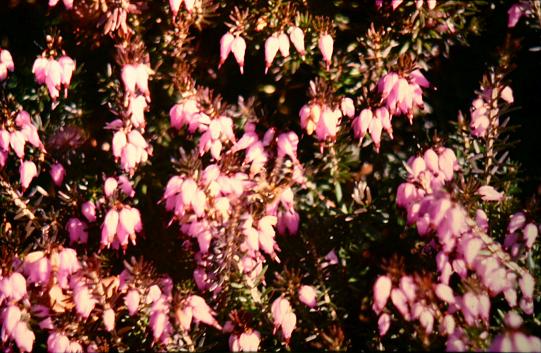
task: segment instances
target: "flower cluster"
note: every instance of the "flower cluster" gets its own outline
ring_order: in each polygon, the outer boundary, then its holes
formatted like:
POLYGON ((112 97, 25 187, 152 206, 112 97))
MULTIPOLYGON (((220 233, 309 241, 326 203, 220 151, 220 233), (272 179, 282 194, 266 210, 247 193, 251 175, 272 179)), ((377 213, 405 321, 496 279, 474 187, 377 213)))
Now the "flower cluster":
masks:
MULTIPOLYGON (((290 53, 290 41, 293 45, 299 54, 303 59, 306 53, 304 33, 302 29, 294 25, 289 27, 287 34, 283 31, 272 33, 266 40, 264 45, 265 75, 271 66, 278 52, 281 54, 284 59, 289 57, 290 53)), ((244 73, 244 60, 246 49, 246 43, 244 38, 239 35, 234 36, 231 32, 227 32, 221 37, 220 44, 220 60, 218 68, 220 68, 226 60, 231 52, 232 52, 240 68, 241 75, 244 73)), ((332 59, 334 40, 331 35, 326 32, 322 32, 319 37, 318 42, 318 46, 322 55, 327 68, 329 69, 332 59)))
POLYGON ((471 134, 476 137, 486 137, 489 129, 492 126, 498 126, 498 105, 493 103, 494 100, 500 99, 509 104, 513 103, 514 99, 512 89, 508 86, 492 89, 485 89, 481 95, 472 102, 472 107, 470 108, 471 118, 470 129, 471 127, 471 134))
POLYGON ((315 102, 316 101, 304 105, 299 112, 301 127, 310 135, 314 132, 316 133, 316 137, 321 141, 331 140, 331 141, 335 140, 339 129, 342 113, 338 107, 334 109, 323 103, 315 102))
POLYGON ((57 100, 59 98, 61 89, 64 88, 64 97, 67 97, 67 91, 70 85, 73 73, 76 67, 75 61, 66 55, 62 55, 60 58, 56 59, 53 57, 39 56, 35 61, 33 65, 32 71, 35 75, 35 79, 38 84, 45 84, 48 90, 50 96, 53 101, 57 100))
MULTIPOLYGON (((380 276, 374 285, 374 303, 373 308, 376 313, 382 313, 389 298, 405 320, 409 321, 417 319, 427 335, 433 332, 435 317, 440 318, 440 333, 448 335, 447 348, 453 350, 471 349, 476 344, 464 333, 465 328, 456 326, 458 322, 463 322, 465 326, 478 327, 485 327, 489 325, 491 299, 502 294, 511 309, 518 307, 527 315, 533 314, 533 290, 535 281, 532 275, 512 261, 499 243, 495 242, 487 235, 488 229, 487 215, 480 209, 476 210, 476 220, 471 219, 462 205, 453 200, 451 196, 444 188, 445 183, 453 180, 454 172, 459 167, 453 150, 440 147, 435 150, 431 149, 426 150, 423 156, 411 157, 407 163, 408 181, 399 186, 397 194, 397 204, 407 210, 408 223, 416 225, 418 233, 423 236, 434 234, 436 239, 429 245, 436 253, 436 267, 439 273, 438 282, 427 289, 424 281, 407 276, 396 279, 399 285, 393 287, 393 279, 387 276, 380 276), (462 295, 457 295, 451 287, 451 277, 454 273, 463 282, 462 295), (433 298, 437 298, 445 304, 446 310, 429 300, 429 290, 433 290, 433 298), (522 295, 518 302, 518 289, 522 295), (472 277, 477 279, 476 283, 470 281, 472 277), (418 291, 419 286, 423 286, 423 291, 418 291)), ((384 311, 379 318, 380 334, 385 335, 390 324, 390 315, 384 311)), ((520 228, 520 216, 514 216, 510 228, 514 232, 520 228)), ((533 224, 527 232, 537 233, 537 228, 533 224)))
POLYGON ((112 204, 111 208, 106 212, 101 230, 101 237, 100 244, 101 248, 109 248, 111 244, 115 250, 121 247, 125 251, 130 240, 135 246, 136 240, 136 235, 142 231, 142 225, 140 211, 136 208, 120 202, 117 196, 119 190, 128 197, 133 197, 134 192, 130 182, 124 175, 116 179, 111 177, 106 179, 104 186, 104 194, 112 204))
POLYGON ((2 327, 1 334, 3 343, 6 344, 6 341, 13 340, 21 352, 31 352, 34 345, 35 335, 30 328, 28 317, 27 283, 25 277, 18 272, 14 272, 9 275, 0 275, 0 300, 2 327))
POLYGON ((13 122, 8 122, 8 125, 0 127, 0 168, 3 168, 7 162, 10 150, 14 152, 16 156, 20 159, 19 173, 21 186, 23 190, 27 189, 32 181, 38 174, 37 167, 33 161, 24 161, 25 153, 25 147, 27 143, 44 152, 45 148, 39 137, 37 127, 34 125, 28 112, 21 110, 17 114, 13 122))
POLYGON ((0 48, 0 81, 2 81, 6 79, 8 75, 8 71, 10 72, 14 71, 14 63, 12 57, 10 53, 7 49, 0 48))

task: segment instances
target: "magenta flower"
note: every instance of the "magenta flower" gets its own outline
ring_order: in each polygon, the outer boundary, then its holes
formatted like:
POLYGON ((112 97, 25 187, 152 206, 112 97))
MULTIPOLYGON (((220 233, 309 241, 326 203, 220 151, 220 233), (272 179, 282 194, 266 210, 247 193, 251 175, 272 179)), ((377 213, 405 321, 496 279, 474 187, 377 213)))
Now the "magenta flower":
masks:
POLYGON ((66 172, 64 168, 61 163, 55 163, 55 164, 51 166, 50 173, 50 175, 53 181, 57 186, 61 186, 64 178, 66 174, 66 172))

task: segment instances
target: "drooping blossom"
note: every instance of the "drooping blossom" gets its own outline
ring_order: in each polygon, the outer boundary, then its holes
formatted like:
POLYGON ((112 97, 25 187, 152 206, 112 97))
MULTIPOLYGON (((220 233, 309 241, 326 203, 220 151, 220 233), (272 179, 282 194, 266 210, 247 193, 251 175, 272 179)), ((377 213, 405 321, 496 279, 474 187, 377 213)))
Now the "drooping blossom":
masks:
POLYGON ((38 174, 36 166, 32 161, 24 161, 23 163, 22 161, 19 169, 21 186, 23 190, 26 190, 32 181, 38 174))
POLYGON ((299 290, 299 300, 306 305, 311 308, 315 307, 317 304, 317 293, 315 288, 311 286, 306 285, 302 285, 299 290))
POLYGON ((284 339, 288 342, 294 329, 296 325, 296 317, 289 302, 285 297, 281 296, 274 301, 271 306, 271 311, 274 322, 274 330, 281 328, 282 335, 284 339))
POLYGON ((8 75, 8 72, 13 72, 14 70, 14 63, 10 52, 6 49, 4 49, 0 48, 0 81, 2 81, 6 79, 8 75))
POLYGON ((322 33, 319 38, 318 42, 318 46, 322 54, 324 60, 326 64, 327 69, 329 69, 331 62, 332 58, 334 41, 330 34, 326 33, 322 33))
POLYGON ((301 57, 304 57, 305 53, 304 36, 303 30, 298 27, 294 26, 289 28, 288 32, 290 37, 290 39, 294 46, 297 51, 301 57))
POLYGON ((61 186, 66 173, 65 169, 61 163, 55 163, 55 164, 51 166, 50 173, 51 178, 55 184, 55 185, 60 186, 61 186))
POLYGON ((231 44, 231 51, 233 54, 239 66, 241 74, 245 73, 244 72, 244 60, 246 48, 246 43, 243 37, 239 35, 234 38, 234 39, 231 44))

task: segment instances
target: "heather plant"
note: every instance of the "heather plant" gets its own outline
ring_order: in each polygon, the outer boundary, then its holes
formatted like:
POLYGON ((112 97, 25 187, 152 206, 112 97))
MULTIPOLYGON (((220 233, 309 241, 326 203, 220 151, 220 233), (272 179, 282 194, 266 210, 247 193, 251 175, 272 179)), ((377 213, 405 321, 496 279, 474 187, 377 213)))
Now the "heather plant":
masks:
POLYGON ((4 351, 97 352, 137 350, 154 351, 279 351, 356 350, 541 351, 539 300, 540 177, 536 90, 541 6, 538 0, 507 2, 423 0, 306 1, 124 0, 11 0, 0 4, 0 344, 4 351), (455 67, 465 51, 478 57, 455 67), (465 69, 477 62, 474 76, 465 69))

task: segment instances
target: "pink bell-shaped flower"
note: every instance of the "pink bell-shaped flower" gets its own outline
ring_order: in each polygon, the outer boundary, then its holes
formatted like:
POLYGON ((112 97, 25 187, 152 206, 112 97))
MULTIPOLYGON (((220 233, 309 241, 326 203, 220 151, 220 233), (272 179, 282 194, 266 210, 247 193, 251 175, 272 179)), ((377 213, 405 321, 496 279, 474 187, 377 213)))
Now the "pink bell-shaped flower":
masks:
POLYGON ((36 166, 32 161, 26 161, 22 162, 19 169, 21 186, 23 190, 26 190, 32 181, 38 174, 36 166))
POLYGON ((311 286, 306 285, 302 285, 299 290, 299 300, 306 305, 311 308, 315 307, 317 304, 317 293, 315 288, 311 286))
POLYGON ((235 37, 235 38, 231 44, 231 49, 238 64, 239 65, 241 74, 245 73, 244 72, 244 60, 246 48, 246 43, 244 39, 244 38, 239 35, 239 36, 235 37))
POLYGON ((232 44, 235 39, 235 37, 229 32, 227 32, 221 37, 220 42, 220 61, 218 67, 219 68, 221 67, 227 58, 232 48, 232 44))
POLYGON ((279 37, 274 34, 269 37, 268 38, 265 43, 265 74, 267 73, 268 69, 271 65, 279 49, 280 43, 279 39, 277 38, 279 37))
POLYGON ((333 52, 333 47, 334 41, 332 37, 328 34, 324 33, 320 35, 320 37, 318 43, 319 48, 322 54, 324 60, 328 69, 329 69, 333 52))
POLYGON ((304 33, 303 32, 299 27, 294 26, 289 29, 289 33, 290 39, 294 46, 297 51, 301 57, 304 57, 305 53, 304 37, 304 33))
POLYGON ((57 186, 61 186, 64 178, 66 174, 66 172, 62 164, 60 163, 56 163, 51 167, 50 174, 51 178, 55 184, 57 186))

